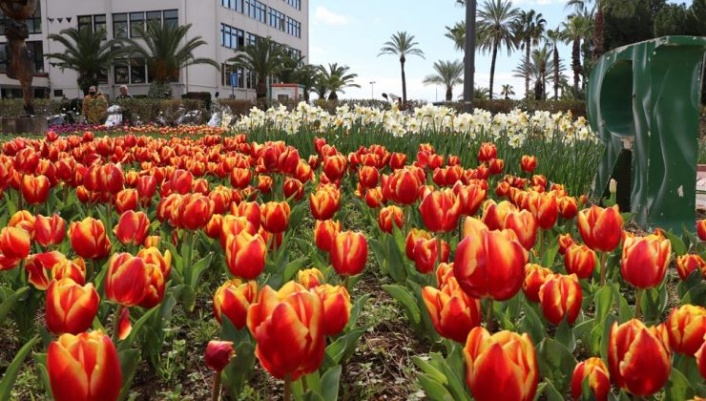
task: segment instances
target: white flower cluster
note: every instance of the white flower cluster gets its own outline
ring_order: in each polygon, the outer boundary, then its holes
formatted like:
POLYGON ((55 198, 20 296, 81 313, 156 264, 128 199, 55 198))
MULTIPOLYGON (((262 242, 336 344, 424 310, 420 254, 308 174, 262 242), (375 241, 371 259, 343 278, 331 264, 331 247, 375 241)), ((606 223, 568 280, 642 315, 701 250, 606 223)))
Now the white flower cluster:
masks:
POLYGON ((238 131, 246 131, 264 129, 283 131, 289 134, 295 134, 303 130, 317 131, 323 133, 338 130, 349 131, 354 128, 361 130, 370 129, 381 130, 396 136, 423 133, 450 133, 469 134, 472 138, 482 135, 489 137, 494 141, 505 140, 514 148, 520 148, 527 139, 560 140, 570 146, 578 141, 600 142, 584 117, 574 119, 571 113, 561 113, 552 114, 546 111, 536 111, 532 114, 516 109, 507 114, 499 113, 494 116, 486 110, 475 109, 473 113, 457 113, 451 108, 429 104, 416 108, 410 113, 401 111, 395 106, 388 110, 355 105, 352 109, 347 105, 338 107, 334 115, 321 108, 301 101, 291 113, 283 105, 263 111, 255 107, 251 110, 249 115, 241 118, 233 127, 238 131))

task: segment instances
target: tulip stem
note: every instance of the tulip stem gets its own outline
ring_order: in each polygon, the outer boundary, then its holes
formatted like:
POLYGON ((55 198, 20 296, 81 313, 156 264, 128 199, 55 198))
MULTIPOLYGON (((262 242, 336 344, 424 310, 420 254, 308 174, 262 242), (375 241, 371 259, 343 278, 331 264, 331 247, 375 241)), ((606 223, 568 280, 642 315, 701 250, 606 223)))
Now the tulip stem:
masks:
POLYGON ((349 285, 350 275, 346 274, 345 276, 344 274, 344 286, 346 290, 346 291, 350 292, 349 289, 349 285))
POLYGON ((436 272, 438 268, 441 264, 443 260, 443 256, 442 245, 443 241, 442 240, 441 234, 438 234, 437 239, 437 251, 436 249, 437 255, 437 262, 436 267, 434 270, 434 278, 436 278, 436 272))
POLYGON ((635 319, 639 319, 641 310, 641 300, 644 290, 640 289, 636 289, 635 302, 634 317, 635 319))
POLYGON ((214 372, 213 378, 213 382, 211 401, 217 401, 220 399, 221 387, 221 373, 220 371, 218 372, 214 372))
POLYGON ((607 260, 608 256, 607 252, 601 252, 600 263, 600 281, 601 287, 605 287, 606 282, 607 270, 607 260))
POLYGON ((124 305, 120 304, 118 304, 114 316, 113 327, 112 340, 113 344, 117 344, 119 339, 119 335, 121 315, 124 308, 124 305))
POLYGON ((486 305, 486 328, 490 333, 494 333, 497 329, 495 319, 494 321, 493 300, 489 298, 487 299, 486 300, 487 304, 486 305))
POLYGON ((291 401, 291 378, 289 374, 287 374, 286 376, 285 374, 284 385, 284 401, 291 401))

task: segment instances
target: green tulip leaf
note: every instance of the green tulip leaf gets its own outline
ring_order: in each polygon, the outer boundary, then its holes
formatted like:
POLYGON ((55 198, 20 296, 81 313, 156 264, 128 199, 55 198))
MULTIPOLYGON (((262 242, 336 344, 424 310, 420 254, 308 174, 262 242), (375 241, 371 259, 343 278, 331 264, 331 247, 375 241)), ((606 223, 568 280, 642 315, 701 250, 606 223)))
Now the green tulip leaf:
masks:
POLYGON ((400 285, 383 285, 382 287, 387 293, 404 307, 407 313, 406 314, 412 324, 416 326, 420 323, 421 317, 421 312, 418 306, 415 298, 408 289, 400 285))
POLYGON ((11 295, 4 300, 0 306, 0 325, 3 324, 7 316, 13 308, 17 301, 25 295, 30 290, 30 286, 26 286, 19 289, 11 295))
POLYGON ((7 368, 0 382, 0 401, 8 401, 12 393, 11 390, 16 380, 20 370, 26 358, 32 350, 33 348, 40 340, 40 336, 36 336, 26 343, 25 343, 15 356, 10 364, 7 368))
POLYGON ((665 391, 665 401, 683 401, 692 398, 694 394, 688 379, 677 369, 672 369, 665 391))
POLYGON ((321 394, 323 401, 337 401, 338 399, 340 384, 340 379, 342 371, 341 365, 339 365, 334 367, 327 370, 321 377, 320 388, 321 386, 321 394))

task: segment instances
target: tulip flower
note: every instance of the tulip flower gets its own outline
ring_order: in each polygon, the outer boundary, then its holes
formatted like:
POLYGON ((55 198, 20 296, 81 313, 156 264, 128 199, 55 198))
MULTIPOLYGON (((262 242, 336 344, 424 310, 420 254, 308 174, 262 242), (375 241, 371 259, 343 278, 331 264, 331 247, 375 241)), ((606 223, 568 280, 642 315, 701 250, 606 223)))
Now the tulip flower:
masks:
POLYGON ((136 210, 138 206, 138 194, 137 190, 130 188, 126 188, 116 194, 114 201, 116 211, 121 214, 129 210, 136 210))
POLYGON ((701 275, 702 276, 706 276, 706 261, 704 261, 700 255, 696 254, 687 254, 685 255, 679 255, 675 257, 675 263, 678 274, 681 280, 685 281, 691 273, 695 270, 699 270, 701 275))
POLYGON ((582 210, 578 214, 578 227, 582 238, 588 247, 597 251, 605 252, 609 252, 615 249, 620 242, 622 233, 623 220, 620 214, 617 206, 609 207, 604 209, 594 205, 591 208, 582 210))
POLYGON ((133 256, 128 253, 117 253, 111 257, 105 279, 105 291, 107 298, 121 305, 129 307, 138 305, 144 299, 147 294, 146 290, 151 280, 150 275, 150 269, 143 258, 133 256))
POLYGON ((214 207, 213 203, 208 197, 201 194, 190 194, 184 196, 180 204, 177 213, 179 217, 177 227, 184 228, 191 230, 197 230, 203 228, 208 222, 212 216, 214 207))
POLYGON ((252 174, 250 168, 234 168, 231 172, 230 177, 230 181, 233 188, 243 189, 250 185, 252 178, 252 174))
POLYGON ((554 275, 553 271, 536 264, 527 264, 525 267, 525 278, 522 285, 522 288, 525 295, 530 301, 540 303, 540 298, 539 294, 542 286, 548 279, 554 275))
POLYGON ((81 333, 77 335, 69 334, 63 334, 57 340, 50 343, 47 353, 47 370, 53 397, 55 401, 116 401, 119 397, 122 380, 121 366, 115 346, 108 336, 99 331, 81 333))
POLYGON ((445 232, 449 232, 455 229, 458 224, 461 212, 461 202, 451 189, 446 189, 433 192, 423 199, 419 207, 420 214, 425 225, 429 230, 436 233, 445 232))
POLYGON ((378 215, 378 223, 380 230, 386 233, 393 233, 393 224, 400 228, 403 226, 404 221, 403 210, 397 206, 391 205, 381 209, 378 215))
POLYGON ((569 220, 574 218, 578 212, 578 203, 576 197, 562 196, 558 201, 557 205, 559 214, 565 219, 569 220))
POLYGON ((485 142, 480 145, 480 147, 477 158, 479 162, 487 162, 497 157, 497 150, 496 146, 492 143, 485 142))
POLYGON ((91 283, 82 286, 69 278, 64 278, 57 281, 52 281, 49 285, 46 295, 45 313, 45 317, 48 330, 55 334, 62 334, 66 333, 77 334, 85 331, 90 328, 98 311, 100 299, 98 294, 91 283))
POLYGON ((672 310, 666 323, 667 332, 669 337, 669 343, 673 351, 684 355, 691 356, 695 354, 704 342, 704 337, 706 334, 706 309, 700 306, 686 304, 672 310))
POLYGON ((7 224, 8 227, 18 227, 24 229, 30 236, 30 238, 34 238, 35 234, 34 231, 34 227, 36 223, 36 217, 27 210, 20 210, 13 214, 10 218, 7 224))
POLYGON ((564 255, 565 255, 566 251, 574 244, 574 241, 570 233, 565 233, 567 234, 560 234, 557 240, 559 246, 558 250, 559 254, 564 255))
POLYGON ((583 391, 583 384, 586 380, 590 390, 596 401, 607 401, 611 385, 608 369, 600 358, 593 357, 577 364, 573 372, 571 383, 571 392, 572 396, 576 401, 581 398, 583 391))
POLYGON ((47 200, 51 186, 49 179, 43 175, 34 176, 32 175, 25 175, 22 179, 22 183, 21 190, 22 196, 28 204, 42 204, 47 200))
POLYGON ((475 327, 479 326, 481 321, 481 306, 479 300, 468 296, 460 289, 457 282, 453 277, 449 277, 445 283, 440 285, 441 290, 428 286, 423 288, 422 295, 423 300, 432 322, 436 330, 441 336, 463 344, 466 340, 469 332, 475 327))
POLYGON ((323 318, 323 334, 327 336, 335 336, 341 333, 349 321, 351 308, 350 295, 344 286, 335 286, 328 284, 322 284, 313 288, 312 292, 318 295, 321 301, 323 308, 322 316, 323 318))
POLYGON ((417 244, 420 240, 429 240, 433 238, 430 233, 424 230, 420 229, 412 228, 407 235, 405 245, 405 251, 407 258, 413 261, 415 260, 415 251, 417 244))
POLYGON ((368 246, 365 236, 361 233, 357 232, 346 231, 337 234, 331 246, 330 256, 332 265, 334 269, 339 275, 352 276, 359 274, 363 271, 367 260, 368 246))
POLYGON ((364 199, 367 206, 374 209, 380 206, 383 202, 385 200, 383 194, 381 186, 375 188, 367 189, 365 192, 364 199))
POLYGON ((461 214, 467 216, 474 216, 480 208, 487 195, 487 191, 479 185, 463 185, 458 183, 452 188, 459 198, 461 205, 461 214))
POLYGON ((537 159, 536 156, 532 155, 523 155, 521 158, 521 167, 522 171, 529 173, 532 173, 536 167, 537 163, 537 159))
POLYGON ((545 318, 554 325, 559 325, 565 318, 569 325, 573 325, 581 310, 582 296, 582 290, 577 276, 573 274, 569 276, 561 275, 555 275, 548 277, 546 281, 541 287, 539 292, 540 304, 545 318))
POLYGON ((585 279, 591 277, 595 268, 597 261, 597 256, 593 250, 584 245, 572 245, 564 252, 564 265, 568 274, 575 274, 580 279, 585 279))
POLYGON ((216 320, 221 323, 223 314, 228 318, 235 328, 242 329, 246 324, 247 313, 249 306, 256 300, 258 289, 257 281, 252 281, 244 282, 239 279, 233 279, 220 286, 216 291, 213 298, 213 310, 216 320))
POLYGON ((267 245, 263 237, 259 234, 252 235, 246 231, 243 231, 237 235, 229 236, 226 241, 225 254, 226 262, 232 275, 248 280, 256 279, 264 269, 267 250, 267 245))
POLYGON ((697 235, 701 241, 706 241, 706 219, 702 219, 697 221, 696 226, 697 235))
POLYGON ((11 259, 24 259, 29 255, 31 243, 30 234, 22 228, 16 227, 3 227, 0 231, 0 252, 5 257, 11 259))
POLYGON ((665 277, 671 254, 671 242, 660 234, 651 234, 645 237, 627 237, 624 242, 621 263, 621 273, 624 279, 630 284, 639 289, 644 289, 653 288, 659 286, 665 277))
POLYGON ((102 221, 87 217, 79 222, 71 222, 69 229, 68 234, 72 247, 76 254, 86 259, 99 259, 109 255, 111 248, 111 243, 109 238, 107 237, 105 228, 102 221))
POLYGON ((427 240, 422 239, 417 241, 414 251, 414 259, 416 270, 423 274, 427 274, 433 272, 435 266, 439 263, 444 263, 448 261, 450 250, 448 243, 444 241, 440 241, 436 238, 432 238, 427 240), (439 255, 439 250, 438 248, 441 243, 441 255, 439 255))
POLYGON ((706 379, 706 342, 705 340, 694 356, 697 362, 697 366, 702 377, 706 379))
POLYGON ((136 188, 138 196, 142 204, 146 206, 148 205, 156 192, 157 181, 155 177, 151 175, 145 175, 138 178, 136 188))
POLYGON ((514 205, 507 201, 501 201, 500 203, 496 203, 492 200, 488 200, 483 204, 482 211, 482 222, 491 230, 495 230, 504 229, 506 217, 511 213, 517 211, 517 209, 514 205))
POLYGON ((531 340, 526 333, 521 335, 510 331, 502 331, 492 335, 484 328, 476 327, 470 331, 463 351, 466 369, 466 380, 475 401, 493 401, 502 400, 525 401, 533 400, 538 386, 539 369, 537 364, 535 350, 531 340))
POLYGON ((661 390, 668 380, 671 370, 671 355, 667 333, 663 325, 648 328, 640 320, 634 319, 619 326, 616 321, 611 328, 609 336, 608 355, 608 365, 611 378, 616 385, 634 395, 643 397, 651 395, 661 390))
POLYGON ((205 361, 208 367, 218 374, 224 369, 235 356, 235 351, 233 347, 233 342, 227 341, 213 341, 213 340, 208 343, 205 353, 205 361))
POLYGON ((362 166, 358 172, 358 179, 361 185, 366 188, 373 188, 378 185, 379 177, 379 173, 377 168, 373 166, 362 166))
POLYGON ((517 236, 520 243, 525 249, 529 250, 533 248, 536 242, 538 230, 538 223, 536 218, 528 210, 522 210, 508 213, 504 221, 504 228, 512 230, 517 236))
POLYGON ((319 269, 315 268, 300 270, 297 274, 297 282, 307 289, 310 290, 324 283, 324 278, 323 274, 319 269))
POLYGON ((285 198, 292 198, 295 200, 299 200, 303 198, 304 192, 304 184, 296 178, 287 177, 284 182, 282 190, 285 198))
POLYGON ((192 188, 193 180, 193 176, 191 172, 181 169, 176 169, 172 174, 169 180, 169 185, 171 189, 174 193, 182 194, 186 194, 190 192, 192 188))
POLYGON ((317 220, 314 229, 314 238, 316 246, 324 252, 330 252, 336 236, 341 232, 341 225, 340 221, 328 220, 317 220))
POLYGON ((503 301, 511 298, 521 289, 524 277, 525 254, 521 244, 517 241, 508 239, 504 234, 496 231, 480 231, 478 235, 464 237, 457 247, 454 262, 454 274, 463 290, 470 296, 476 298, 488 298, 503 301))
POLYGON ((338 189, 331 187, 326 187, 316 191, 316 192, 309 195, 309 204, 312 215, 315 220, 327 220, 331 219, 340 207, 340 194, 338 189))
POLYGON ((271 233, 280 233, 285 231, 288 227, 291 210, 289 204, 286 202, 269 202, 264 204, 261 210, 261 225, 267 231, 271 233))
POLYGON ((255 353, 263 368, 276 378, 285 380, 285 385, 297 380, 302 376, 314 372, 320 367, 325 352, 324 321, 324 309, 320 298, 300 285, 290 281, 277 292, 266 285, 260 293, 256 302, 250 306, 247 316, 247 326, 257 343, 255 353))
POLYGON ((135 212, 131 210, 128 210, 121 215, 118 222, 113 231, 118 240, 125 245, 139 245, 143 243, 147 235, 150 224, 148 217, 144 212, 135 212))
POLYGON ((419 187, 423 184, 423 180, 419 176, 420 174, 410 168, 396 170, 390 177, 388 183, 387 182, 393 200, 398 203, 405 205, 410 205, 416 201, 419 187))
POLYGON ((347 164, 347 159, 343 155, 339 154, 335 154, 324 158, 322 168, 324 173, 329 180, 334 181, 338 180, 343 177, 346 170, 347 164))
POLYGON ((37 214, 34 226, 35 241, 43 247, 47 247, 60 244, 64 240, 66 229, 66 221, 57 214, 53 214, 51 217, 47 217, 37 214))
POLYGON ((262 219, 262 214, 260 204, 256 202, 242 202, 237 205, 237 209, 233 211, 233 215, 244 217, 251 223, 256 233, 259 228, 260 228, 262 219))

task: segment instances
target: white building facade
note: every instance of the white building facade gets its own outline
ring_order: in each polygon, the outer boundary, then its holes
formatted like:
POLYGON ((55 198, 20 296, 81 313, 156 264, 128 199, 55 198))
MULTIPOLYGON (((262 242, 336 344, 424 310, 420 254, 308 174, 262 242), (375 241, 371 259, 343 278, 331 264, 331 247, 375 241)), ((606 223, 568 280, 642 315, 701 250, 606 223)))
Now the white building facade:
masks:
MULTIPOLYGON (((221 64, 221 72, 208 65, 196 65, 184 68, 179 73, 179 79, 172 84, 173 96, 177 97, 188 92, 209 92, 213 95, 219 91, 221 98, 255 99, 254 78, 250 72, 230 68, 226 63, 239 49, 261 37, 270 37, 275 41, 286 46, 292 55, 306 58, 309 53, 309 0, 38 0, 40 5, 34 17, 27 20, 30 36, 27 43, 34 57, 36 74, 33 82, 35 97, 66 98, 70 99, 84 97, 76 82, 78 75, 74 70, 63 70, 50 60, 44 59, 44 54, 62 52, 65 48, 59 43, 46 38, 51 34, 59 34, 64 29, 74 27, 82 29, 105 30, 108 38, 136 37, 135 28, 151 21, 180 25, 191 24, 187 39, 199 36, 207 43, 194 51, 195 58, 211 58, 221 64)), ((122 65, 114 65, 100 81, 100 90, 112 99, 119 94, 119 86, 125 84, 133 96, 147 95, 150 84, 150 74, 143 60, 136 59, 122 65)), ((0 98, 21 98, 19 82, 7 78, 5 71, 7 67, 6 40, 4 33, 5 16, 0 11, 0 98)))

